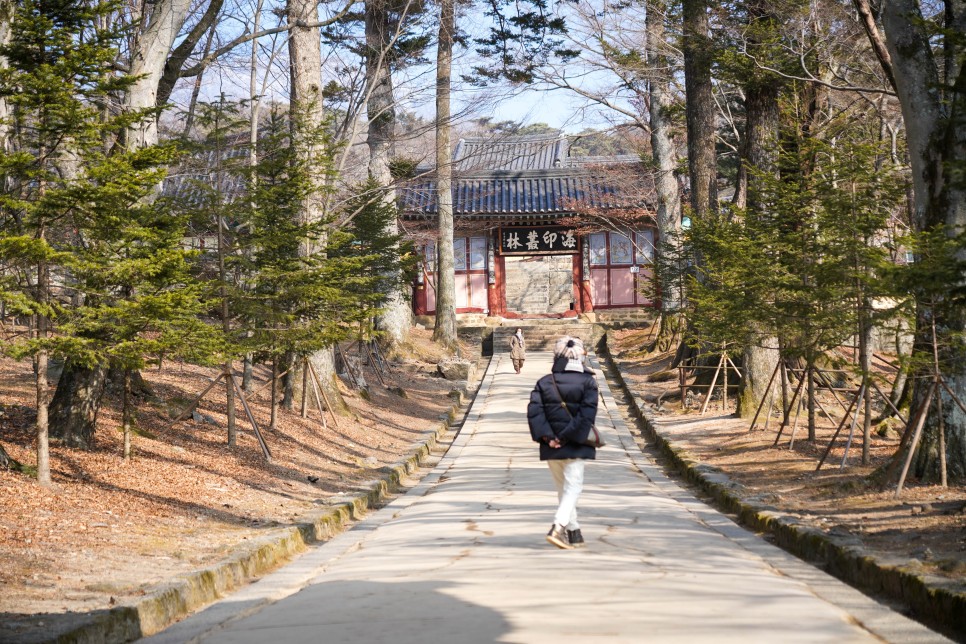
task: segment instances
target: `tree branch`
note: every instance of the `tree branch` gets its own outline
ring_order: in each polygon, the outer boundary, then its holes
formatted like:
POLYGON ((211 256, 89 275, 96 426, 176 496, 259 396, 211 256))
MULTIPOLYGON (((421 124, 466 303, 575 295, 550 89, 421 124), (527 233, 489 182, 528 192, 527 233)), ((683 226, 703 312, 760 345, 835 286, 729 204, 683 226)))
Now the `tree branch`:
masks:
POLYGON ((894 76, 893 67, 890 55, 878 30, 872 10, 868 0, 853 0, 853 3, 859 15, 860 20, 875 54, 893 90, 896 90, 896 81, 894 76))
POLYGON ((195 65, 180 72, 179 78, 193 77, 201 73, 210 63, 238 46, 262 37, 290 31, 296 28, 310 29, 330 26, 346 15, 357 0, 347 0, 347 4, 336 14, 327 20, 309 22, 299 21, 293 24, 284 24, 277 27, 239 36, 203 58, 195 65))
POLYGON ((191 30, 182 42, 175 48, 166 61, 162 76, 159 81, 156 104, 161 105, 166 104, 181 73, 182 68, 202 37, 214 24, 223 5, 224 0, 211 0, 206 11, 198 22, 191 30))
POLYGON ((754 62, 755 66, 760 69, 777 75, 787 79, 813 83, 836 91, 849 91, 861 93, 869 93, 884 94, 892 96, 896 96, 896 91, 892 90, 877 88, 872 88, 850 85, 837 85, 821 79, 813 75, 802 62, 803 71, 808 75, 803 77, 785 73, 777 69, 761 63, 758 58, 751 54, 746 47, 742 47, 742 53, 754 62))

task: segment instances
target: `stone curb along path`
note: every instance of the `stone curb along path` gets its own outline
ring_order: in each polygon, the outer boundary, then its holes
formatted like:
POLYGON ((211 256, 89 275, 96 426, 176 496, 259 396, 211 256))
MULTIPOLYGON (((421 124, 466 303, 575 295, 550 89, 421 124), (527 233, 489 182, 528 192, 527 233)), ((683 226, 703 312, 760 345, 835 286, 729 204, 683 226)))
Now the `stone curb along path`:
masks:
POLYGON ((382 477, 355 496, 324 511, 309 521, 278 529, 249 543, 246 547, 219 563, 168 582, 134 603, 91 614, 86 622, 49 640, 58 644, 99 644, 131 641, 157 633, 179 620, 286 563, 312 545, 324 542, 347 529, 371 510, 385 504, 402 486, 403 479, 413 474, 428 461, 431 454, 452 429, 457 433, 482 381, 478 380, 471 385, 468 399, 459 398, 435 429, 427 430, 427 436, 408 457, 398 463, 381 468, 382 477))
POLYGON ((911 610, 911 616, 962 641, 966 641, 966 595, 951 588, 951 584, 942 578, 916 574, 904 569, 905 560, 887 561, 864 550, 857 539, 832 535, 807 525, 774 507, 758 503, 746 496, 745 488, 732 480, 721 470, 700 462, 679 445, 661 435, 655 418, 631 392, 619 368, 619 362, 610 357, 604 336, 600 352, 611 368, 603 371, 606 377, 617 383, 626 399, 627 410, 639 424, 645 436, 687 480, 709 495, 721 509, 737 516, 740 523, 753 530, 769 534, 778 546, 849 584, 869 593, 900 601, 911 610))

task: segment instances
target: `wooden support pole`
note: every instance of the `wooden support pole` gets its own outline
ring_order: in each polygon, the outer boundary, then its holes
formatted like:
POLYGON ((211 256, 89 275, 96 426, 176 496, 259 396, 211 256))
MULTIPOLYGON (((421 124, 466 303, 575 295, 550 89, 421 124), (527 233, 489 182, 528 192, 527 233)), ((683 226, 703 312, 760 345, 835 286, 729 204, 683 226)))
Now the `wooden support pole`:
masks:
POLYGON ((373 368, 382 386, 384 387, 386 386, 385 381, 381 372, 381 365, 377 363, 369 346, 368 343, 363 343, 366 350, 370 364, 373 368))
MULTIPOLYGON (((358 376, 353 369, 347 358, 340 345, 336 344, 335 347, 345 367, 347 373, 350 377, 354 383, 358 383, 358 376)), ((324 387, 323 389, 322 389, 324 394, 324 387)))
POLYGON ((848 452, 852 443, 857 422, 860 414, 858 402, 860 400, 864 401, 866 393, 866 384, 863 383, 858 392, 854 416, 850 428, 850 430, 843 453, 843 457, 840 465, 840 469, 844 469, 847 461, 848 452))
MULTIPOLYGON (((271 386, 273 382, 273 379, 269 379, 251 392, 250 392, 249 396, 253 398, 257 396, 267 387, 271 386)), ((288 374, 291 371, 292 367, 291 367, 280 374, 276 377, 281 378, 288 374)))
MULTIPOLYGON (((319 393, 319 389, 313 377, 310 381, 315 398, 323 430, 327 430, 327 422, 325 416, 325 410, 319 393)), ((306 373, 309 373, 310 367, 306 358, 306 363, 304 368, 306 373)))
MULTIPOLYGON (((908 420, 904 418, 898 409, 893 403, 889 397, 885 395, 874 381, 870 377, 870 383, 879 395, 884 399, 886 403, 893 411, 903 424, 908 424, 908 420)), ((966 408, 964 408, 964 412, 966 412, 966 408)))
POLYGON ((815 472, 819 471, 829 455, 831 451, 835 441, 851 414, 852 408, 858 403, 858 398, 857 396, 847 408, 846 412, 833 435, 824 453, 817 466, 815 472))
POLYGON ((679 383, 681 400, 682 410, 684 410, 685 399, 686 397, 687 387, 685 371, 685 367, 682 365, 678 367, 679 377, 679 383))
POLYGON ((727 363, 735 373, 740 381, 743 377, 741 372, 731 360, 730 357, 726 357, 727 363))
POLYGON ((309 362, 310 373, 315 381, 318 388, 321 393, 327 409, 332 417, 335 426, 339 427, 338 419, 323 387, 313 365, 309 362))
POLYGON ((773 447, 777 446, 784 430, 788 423, 792 405, 794 405, 798 399, 806 378, 802 377, 797 386, 787 409, 784 414, 783 420, 773 445, 773 447))
MULTIPOLYGON (((945 426, 943 414, 942 393, 937 387, 935 395, 937 407, 938 425, 939 437, 940 481, 941 487, 945 488, 948 486, 947 479, 946 453, 945 432, 945 426)), ((941 377, 937 373, 937 382, 941 377)))
POLYGON ((815 401, 819 408, 826 417, 834 422, 834 417, 826 409, 820 400, 816 397, 815 401))
POLYGON ((796 406, 795 420, 793 424, 790 438, 790 442, 788 447, 790 450, 793 448, 795 437, 799 423, 802 407, 801 403, 796 406))
POLYGON ((765 423, 762 431, 767 431, 769 424, 770 424, 771 414, 773 408, 775 395, 775 388, 771 388, 768 400, 768 411, 766 412, 765 423))
POLYGON ((781 379, 780 383, 781 389, 782 411, 783 422, 790 408, 787 400, 788 378, 787 367, 784 360, 780 359, 779 363, 781 367, 781 379))
POLYGON ((213 388, 226 376, 226 372, 223 371, 199 394, 195 398, 166 428, 167 429, 171 428, 183 419, 194 410, 205 395, 213 388))
POLYGON ((816 370, 820 376, 826 384, 824 388, 831 392, 835 399, 843 409, 843 410, 847 410, 849 406, 845 404, 838 395, 837 391, 841 390, 844 391, 852 391, 851 389, 847 389, 835 388, 831 386, 831 383, 829 383, 824 375, 825 370, 816 370))
POLYGON ((895 498, 899 498, 918 444, 927 415, 928 409, 931 404, 932 400, 937 384, 935 380, 930 384, 925 397, 913 433, 911 441, 908 447, 908 452, 896 487, 895 498))
POLYGON ((309 377, 307 371, 307 369, 303 368, 302 379, 302 386, 301 407, 300 414, 302 418, 307 418, 308 414, 308 391, 309 377))
POLYGON ((228 378, 230 378, 241 400, 244 409, 253 429, 264 456, 268 463, 272 463, 272 454, 261 432, 250 408, 245 395, 242 389, 233 374, 228 374, 228 378))
POLYGON ((752 432, 767 398, 768 400, 769 408, 766 417, 766 428, 767 426, 767 417, 770 416, 773 399, 772 394, 773 391, 772 386, 781 365, 781 360, 779 359, 770 377, 766 390, 766 395, 764 396, 759 404, 748 431, 752 432))
POLYGON ((704 415, 706 411, 712 395, 714 387, 717 382, 717 379, 722 367, 723 358, 719 362, 714 374, 712 381, 710 385, 701 409, 700 414, 704 415))
POLYGON ((953 401, 957 404, 964 414, 966 414, 966 407, 963 403, 949 387, 946 383, 944 379, 940 378, 940 383, 941 385, 951 397, 953 401))

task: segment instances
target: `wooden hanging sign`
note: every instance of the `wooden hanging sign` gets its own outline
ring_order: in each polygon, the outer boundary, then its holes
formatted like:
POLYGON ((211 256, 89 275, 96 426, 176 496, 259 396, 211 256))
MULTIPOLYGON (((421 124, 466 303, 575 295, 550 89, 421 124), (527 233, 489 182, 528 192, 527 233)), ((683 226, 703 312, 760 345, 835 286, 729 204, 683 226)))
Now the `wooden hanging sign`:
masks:
POLYGON ((500 236, 499 251, 501 255, 526 255, 573 254, 578 252, 578 236, 575 229, 562 226, 509 226, 499 228, 500 236))

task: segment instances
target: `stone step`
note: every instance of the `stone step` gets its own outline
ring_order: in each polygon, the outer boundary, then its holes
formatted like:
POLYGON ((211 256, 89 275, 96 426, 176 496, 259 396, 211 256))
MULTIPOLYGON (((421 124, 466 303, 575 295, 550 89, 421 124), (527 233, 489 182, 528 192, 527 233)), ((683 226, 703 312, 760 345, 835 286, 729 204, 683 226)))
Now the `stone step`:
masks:
POLYGON ((495 328, 493 334, 493 353, 505 353, 510 351, 509 344, 510 338, 515 332, 518 327, 522 329, 528 351, 551 351, 558 338, 565 335, 581 338, 588 348, 592 348, 595 330, 592 324, 567 321, 548 320, 544 321, 522 321, 518 324, 512 324, 495 328))

